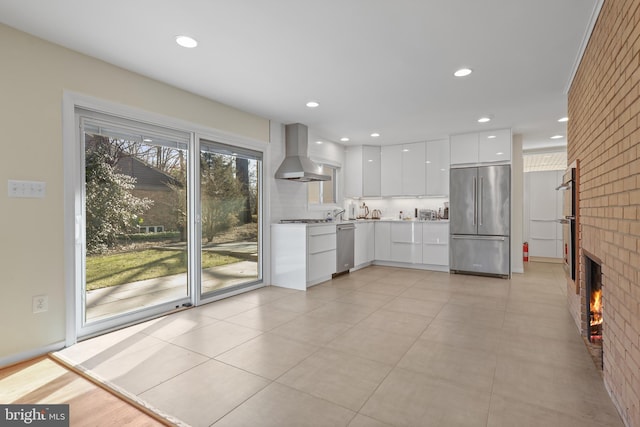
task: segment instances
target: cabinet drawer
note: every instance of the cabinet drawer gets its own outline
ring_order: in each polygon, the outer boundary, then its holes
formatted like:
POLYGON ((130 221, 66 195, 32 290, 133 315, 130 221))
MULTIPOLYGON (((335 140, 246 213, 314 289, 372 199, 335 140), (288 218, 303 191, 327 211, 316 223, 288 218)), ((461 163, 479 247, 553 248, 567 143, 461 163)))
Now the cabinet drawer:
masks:
POLYGON ((313 236, 329 234, 335 234, 336 232, 336 228, 335 224, 330 224, 328 225, 309 226, 307 229, 308 233, 309 236, 313 236))
POLYGON ((312 236, 309 237, 309 253, 312 254, 323 252, 336 249, 336 236, 335 232, 332 234, 327 234, 312 236))
POLYGON ((307 280, 308 282, 328 277, 329 276, 336 272, 336 251, 333 250, 323 252, 309 255, 308 261, 308 267, 307 280))
POLYGON ((427 222, 423 224, 423 231, 422 242, 426 244, 427 243, 438 244, 444 243, 448 244, 449 238, 449 224, 445 222, 443 223, 433 223, 427 222))
POLYGON ((411 263, 422 263, 422 244, 402 243, 392 242, 391 247, 391 257, 392 261, 396 262, 411 263))
POLYGON ((433 244, 429 244, 425 243, 423 246, 423 264, 439 265, 448 266, 449 264, 449 247, 448 243, 433 244))
POLYGON ((396 223, 391 223, 391 241, 399 243, 421 243, 422 233, 422 224, 414 222, 400 222, 396 223))

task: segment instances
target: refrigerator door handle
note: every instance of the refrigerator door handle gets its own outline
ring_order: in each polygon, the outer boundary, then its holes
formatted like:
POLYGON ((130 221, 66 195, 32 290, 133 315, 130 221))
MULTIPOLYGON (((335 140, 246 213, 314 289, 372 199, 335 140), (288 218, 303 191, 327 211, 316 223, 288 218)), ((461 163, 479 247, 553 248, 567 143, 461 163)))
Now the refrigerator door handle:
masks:
POLYGON ((484 181, 483 177, 480 177, 479 182, 479 191, 478 204, 478 208, 479 226, 483 225, 482 201, 484 196, 483 193, 483 181, 484 181))
POLYGON ((452 235, 451 237, 452 239, 461 240, 485 240, 500 241, 504 241, 508 238, 505 236, 484 236, 464 235, 452 235))
POLYGON ((472 187, 473 195, 473 225, 475 226, 477 223, 477 178, 473 177, 472 187))

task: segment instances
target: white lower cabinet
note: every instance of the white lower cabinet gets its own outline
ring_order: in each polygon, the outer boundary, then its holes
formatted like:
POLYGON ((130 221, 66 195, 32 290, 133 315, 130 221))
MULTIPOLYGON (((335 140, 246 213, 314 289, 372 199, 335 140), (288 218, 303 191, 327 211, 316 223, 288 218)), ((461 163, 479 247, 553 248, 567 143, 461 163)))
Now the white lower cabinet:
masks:
POLYGON ((376 261, 391 261, 391 222, 375 222, 375 251, 374 255, 376 261))
POLYGON ((333 224, 330 225, 312 226, 307 226, 308 247, 307 285, 315 284, 329 279, 332 274, 336 272, 336 226, 333 224))
POLYGON ((272 224, 271 229, 271 249, 272 285, 305 291, 307 287, 330 279, 332 274, 336 272, 336 224, 331 224, 315 226, 308 226, 304 224, 272 224))
POLYGON ((431 265, 448 266, 449 264, 449 223, 441 222, 425 222, 422 229, 423 235, 422 240, 423 244, 422 259, 422 263, 431 265))
POLYGON ((398 221, 397 223, 391 223, 391 260, 395 262, 400 262, 417 264, 422 263, 422 223, 416 222, 402 222, 398 221))
MULTIPOLYGON (((449 222, 389 221, 363 221, 355 223, 354 242, 354 268, 360 268, 370 264, 375 264, 441 271, 449 271, 449 222)), ((301 290, 330 279, 336 271, 337 234, 335 224, 308 225, 302 224, 272 224, 271 245, 272 285, 301 290)))
POLYGON ((358 268, 372 263, 375 258, 375 224, 372 222, 358 222, 355 224, 354 243, 354 267, 358 268))

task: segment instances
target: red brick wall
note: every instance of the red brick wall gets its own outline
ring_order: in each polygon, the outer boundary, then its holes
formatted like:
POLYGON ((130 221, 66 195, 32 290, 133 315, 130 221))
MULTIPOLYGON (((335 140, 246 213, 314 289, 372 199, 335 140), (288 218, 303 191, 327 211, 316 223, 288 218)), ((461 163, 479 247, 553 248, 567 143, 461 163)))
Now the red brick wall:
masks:
MULTIPOLYGON (((581 292, 584 293, 584 272, 583 251, 590 252, 602 261, 604 318, 604 381, 627 425, 640 427, 640 160, 638 156, 640 143, 640 0, 605 0, 603 7, 569 92, 568 154, 570 163, 578 158, 580 162, 580 250, 579 276, 581 292)), ((569 309, 582 327, 584 308, 583 295, 577 296, 573 287, 568 285, 569 309)))

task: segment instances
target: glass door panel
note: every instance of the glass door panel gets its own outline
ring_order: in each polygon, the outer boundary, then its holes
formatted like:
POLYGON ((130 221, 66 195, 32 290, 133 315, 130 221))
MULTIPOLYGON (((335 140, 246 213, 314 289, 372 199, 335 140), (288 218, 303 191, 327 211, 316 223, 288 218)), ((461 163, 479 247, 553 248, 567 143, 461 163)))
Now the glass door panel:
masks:
POLYGON ((145 129, 139 131, 87 119, 83 123, 84 163, 84 186, 83 203, 85 223, 84 267, 82 325, 103 321, 129 313, 165 306, 169 309, 189 299, 187 227, 187 143, 145 129))
POLYGON ((200 194, 201 282, 201 295, 207 297, 234 289, 259 283, 262 278, 260 258, 261 222, 261 172, 262 154, 256 152, 209 141, 200 140, 200 194))

